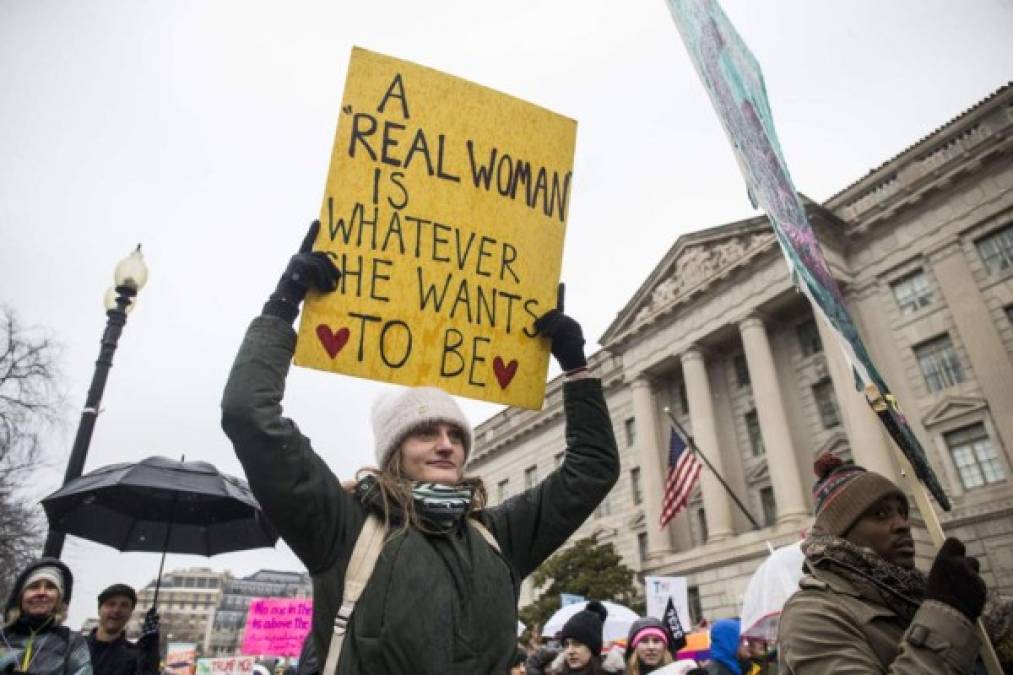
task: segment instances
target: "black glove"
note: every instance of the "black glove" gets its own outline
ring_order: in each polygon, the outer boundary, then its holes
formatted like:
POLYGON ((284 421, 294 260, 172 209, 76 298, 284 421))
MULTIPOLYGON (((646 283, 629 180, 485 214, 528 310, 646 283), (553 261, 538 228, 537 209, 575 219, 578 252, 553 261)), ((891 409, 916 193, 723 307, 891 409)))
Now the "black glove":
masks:
POLYGON ((572 318, 566 315, 559 309, 553 309, 536 319, 534 326, 538 334, 551 338, 551 352, 563 370, 567 373, 587 367, 587 362, 583 348, 585 342, 580 325, 572 318))
POLYGON ((986 585, 979 575, 979 564, 976 558, 965 555, 966 551, 964 544, 957 539, 951 537, 946 539, 934 561, 928 577, 926 598, 939 601, 958 609, 973 623, 978 619, 982 612, 986 599, 986 585))
POLYGON ((292 257, 276 288, 263 308, 263 314, 277 316, 290 323, 296 318, 301 304, 310 288, 325 292, 331 292, 335 290, 341 274, 332 259, 332 253, 311 250, 320 226, 319 221, 314 221, 303 241, 298 253, 292 257))
POLYGON ((146 612, 141 631, 141 637, 145 637, 149 635, 158 635, 160 624, 160 619, 155 606, 153 606, 146 612))

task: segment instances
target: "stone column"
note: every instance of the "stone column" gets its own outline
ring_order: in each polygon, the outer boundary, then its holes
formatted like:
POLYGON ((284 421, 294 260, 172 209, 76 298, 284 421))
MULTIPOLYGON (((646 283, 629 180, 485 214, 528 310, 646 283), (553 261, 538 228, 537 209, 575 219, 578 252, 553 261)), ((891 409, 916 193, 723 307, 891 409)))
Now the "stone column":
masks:
MULTIPOLYGON (((703 355, 699 349, 692 347, 680 356, 686 385, 692 431, 697 447, 707 458, 716 471, 724 475, 724 471, 717 431, 710 385, 703 355)), ((708 543, 725 540, 733 534, 729 497, 715 475, 705 466, 701 473, 701 482, 708 533, 708 543)))
POLYGON ((648 540, 647 552, 649 557, 669 554, 673 551, 670 527, 660 528, 659 523, 665 476, 667 468, 667 457, 663 457, 657 434, 657 410, 650 381, 642 375, 635 378, 632 383, 632 391, 639 462, 644 490, 644 498, 646 529, 648 540))
POLYGON ((1003 343, 994 319, 991 315, 968 265, 961 244, 955 241, 930 255, 934 274, 968 356, 976 379, 986 399, 994 403, 990 408, 997 431, 1007 451, 1013 446, 1013 406, 994 405, 999 402, 1013 400, 1013 365, 1003 343))
POLYGON ((814 312, 814 318, 817 324, 835 394, 840 410, 842 421, 855 463, 897 482, 898 478, 891 458, 892 450, 881 421, 869 405, 863 393, 856 389, 854 375, 840 347, 837 335, 827 324, 821 314, 814 312))
POLYGON ((777 522, 782 523, 800 520, 810 514, 804 494, 795 450, 766 329, 761 319, 755 315, 750 315, 738 324, 748 367, 750 379, 778 513, 777 522))

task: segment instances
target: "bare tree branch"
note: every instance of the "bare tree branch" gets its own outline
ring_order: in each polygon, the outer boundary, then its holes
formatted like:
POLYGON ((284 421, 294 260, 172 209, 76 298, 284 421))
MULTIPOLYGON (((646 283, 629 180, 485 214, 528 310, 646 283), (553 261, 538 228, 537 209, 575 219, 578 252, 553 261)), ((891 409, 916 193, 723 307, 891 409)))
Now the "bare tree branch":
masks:
POLYGON ((14 310, 0 304, 0 597, 5 597, 17 571, 30 559, 38 555, 46 530, 41 508, 32 497, 26 496, 24 488, 31 485, 31 475, 46 463, 41 449, 43 436, 62 420, 65 409, 58 364, 59 347, 47 332, 22 326, 14 310))

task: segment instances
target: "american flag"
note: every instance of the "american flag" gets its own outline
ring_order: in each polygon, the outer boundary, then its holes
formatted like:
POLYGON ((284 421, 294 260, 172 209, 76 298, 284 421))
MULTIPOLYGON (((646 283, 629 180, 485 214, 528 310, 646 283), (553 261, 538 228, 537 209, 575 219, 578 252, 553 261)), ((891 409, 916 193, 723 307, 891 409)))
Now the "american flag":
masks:
POLYGON ((695 453, 687 450, 686 443, 678 433, 673 429, 671 433, 668 468, 660 518, 660 526, 664 527, 685 507, 695 484, 699 477, 702 466, 695 453))

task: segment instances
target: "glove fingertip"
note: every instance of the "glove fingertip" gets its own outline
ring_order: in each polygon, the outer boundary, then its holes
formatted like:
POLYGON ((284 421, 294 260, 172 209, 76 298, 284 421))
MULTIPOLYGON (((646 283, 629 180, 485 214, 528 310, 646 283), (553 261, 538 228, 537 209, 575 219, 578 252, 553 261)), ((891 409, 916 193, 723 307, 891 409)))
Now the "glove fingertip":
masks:
POLYGON ((949 537, 944 542, 940 550, 940 552, 950 556, 964 556, 966 552, 966 548, 962 542, 958 539, 953 537, 949 537))

